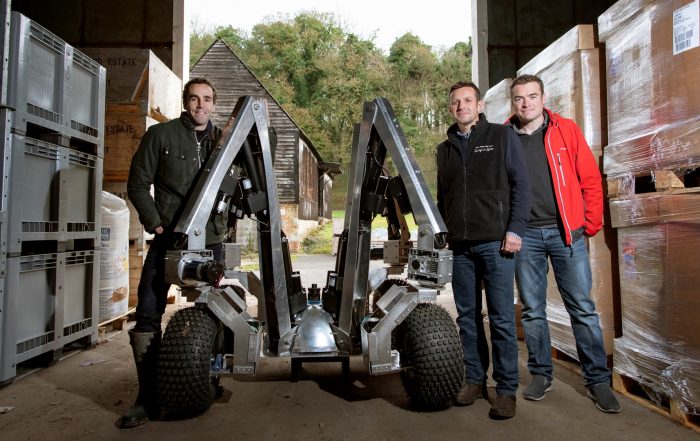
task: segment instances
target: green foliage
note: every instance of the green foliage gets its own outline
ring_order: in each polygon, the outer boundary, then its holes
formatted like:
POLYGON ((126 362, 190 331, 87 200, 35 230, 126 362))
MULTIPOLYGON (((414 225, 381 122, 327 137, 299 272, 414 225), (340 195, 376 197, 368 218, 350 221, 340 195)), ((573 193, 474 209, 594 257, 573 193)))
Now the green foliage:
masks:
POLYGON ((301 248, 300 252, 303 254, 332 254, 333 224, 332 222, 328 222, 321 226, 320 226, 306 235, 301 244, 301 248))
MULTIPOLYGON (((220 38, 232 47, 311 140, 325 161, 339 162, 346 171, 350 160, 353 128, 361 120, 363 103, 380 96, 390 99, 401 126, 431 189, 435 183, 434 157, 436 145, 443 139, 452 119, 447 110, 447 95, 450 85, 457 81, 470 79, 472 50, 470 42, 460 42, 445 51, 435 52, 417 36, 407 32, 394 42, 387 57, 371 40, 365 40, 345 29, 340 19, 332 14, 313 12, 302 12, 294 17, 269 17, 254 27, 249 35, 228 25, 212 29, 197 23, 192 24, 191 45, 191 63, 195 63, 216 39, 220 38)), ((332 199, 334 206, 344 208, 347 176, 336 177, 332 199)))

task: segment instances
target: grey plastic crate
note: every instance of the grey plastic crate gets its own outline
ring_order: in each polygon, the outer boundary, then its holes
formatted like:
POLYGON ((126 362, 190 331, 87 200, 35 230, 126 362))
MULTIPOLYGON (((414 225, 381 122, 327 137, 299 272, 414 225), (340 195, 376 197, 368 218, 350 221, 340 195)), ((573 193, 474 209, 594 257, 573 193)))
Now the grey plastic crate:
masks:
POLYGON ((0 106, 7 106, 8 79, 9 42, 10 38, 10 21, 11 7, 9 1, 3 1, 0 10, 0 106))
POLYGON ((60 197, 66 204, 59 207, 59 216, 60 222, 65 222, 65 239, 91 239, 98 243, 100 230, 103 158, 66 148, 62 148, 63 161, 61 170, 60 197))
POLYGON ((90 58, 75 48, 68 46, 68 53, 70 61, 66 94, 66 110, 69 117, 73 137, 87 140, 98 146, 98 151, 92 152, 103 157, 106 77, 106 69, 90 58))
POLYGON ((4 336, 6 333, 6 312, 5 304, 6 306, 5 289, 5 278, 0 276, 0 305, 3 309, 0 313, 0 384, 11 378, 15 375, 14 364, 14 345, 10 351, 5 350, 7 346, 4 341, 4 336))
POLYGON ((18 112, 14 124, 15 132, 37 136, 32 130, 54 132, 65 137, 64 146, 74 146, 78 144, 88 153, 100 156, 104 155, 104 121, 106 78, 106 69, 46 29, 19 13, 13 11, 11 21, 11 33, 8 79, 8 105, 18 112), (30 128, 29 124, 33 124, 35 128, 30 128), (73 143, 72 138, 79 141, 73 143))
POLYGON ((8 235, 8 253, 21 253, 22 242, 36 240, 63 240, 64 231, 60 231, 59 218, 61 154, 63 150, 60 146, 13 134, 11 167, 9 180, 8 235))
POLYGON ((59 313, 57 319, 60 324, 61 331, 56 345, 62 346, 80 339, 85 338, 87 344, 96 343, 98 339, 98 316, 99 310, 98 299, 100 250, 87 250, 83 251, 72 251, 60 254, 64 265, 63 288, 57 300, 59 313))
POLYGON ((18 135, 12 135, 11 164, 9 171, 8 240, 7 252, 16 255, 22 252, 22 243, 30 241, 89 239, 96 243, 99 239, 100 224, 101 184, 103 159, 99 157, 50 143, 18 135))
POLYGON ((6 280, 5 332, 3 336, 3 346, 7 345, 8 350, 15 349, 15 363, 20 362, 54 349, 57 336, 55 324, 57 290, 60 284, 58 279, 59 267, 59 253, 37 255, 8 258, 8 273, 6 280))
POLYGON ((2 150, 0 157, 0 277, 5 277, 8 233, 8 213, 9 191, 9 173, 12 151, 12 144, 10 132, 14 111, 6 108, 0 108, 0 136, 2 140, 2 150))
POLYGON ((64 109, 65 99, 66 73, 69 63, 66 43, 46 29, 17 12, 11 14, 11 24, 10 53, 8 79, 8 105, 18 112, 15 122, 21 130, 26 130, 26 123, 30 122, 62 133, 67 129, 64 109))
POLYGON ((4 292, 0 293, 3 309, 0 320, 0 382, 15 377, 17 364, 49 352, 59 352, 65 345, 82 339, 85 344, 95 344, 98 337, 98 307, 99 265, 99 250, 83 250, 13 257, 9 258, 7 276, 4 280, 4 292))

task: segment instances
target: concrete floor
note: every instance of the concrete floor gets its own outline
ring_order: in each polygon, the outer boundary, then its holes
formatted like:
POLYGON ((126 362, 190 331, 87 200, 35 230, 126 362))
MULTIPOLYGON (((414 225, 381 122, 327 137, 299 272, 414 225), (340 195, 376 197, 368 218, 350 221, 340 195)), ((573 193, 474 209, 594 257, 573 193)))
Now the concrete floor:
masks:
MULTIPOLYGON (((113 423, 135 398, 137 389, 134 367, 126 331, 109 334, 106 340, 92 349, 72 352, 57 364, 22 377, 0 390, 0 407, 13 407, 11 411, 0 415, 0 440, 152 440, 157 438, 168 441, 202 439, 231 440, 420 440, 465 439, 482 440, 499 439, 522 440, 699 440, 698 434, 618 394, 623 409, 620 414, 610 415, 599 412, 587 397, 580 376, 559 364, 555 365, 554 389, 540 403, 518 399, 518 412, 515 418, 503 422, 488 419, 489 403, 483 399, 469 407, 455 407, 432 413, 411 410, 398 375, 370 376, 365 374, 361 358, 351 359, 351 379, 347 382, 342 381, 340 363, 305 364, 299 382, 290 382, 290 361, 282 359, 263 359, 255 378, 226 378, 221 382, 227 392, 205 414, 193 419, 181 421, 156 421, 135 429, 120 431, 113 423)), ((295 270, 300 270, 305 287, 314 282, 324 285, 326 272, 334 263, 330 257, 299 256, 294 262, 295 270)), ((521 344, 521 388, 530 381, 524 362, 526 352, 521 344)), ((441 293, 439 301, 455 314, 450 291, 441 293)), ((169 306, 168 315, 185 304, 169 306)))

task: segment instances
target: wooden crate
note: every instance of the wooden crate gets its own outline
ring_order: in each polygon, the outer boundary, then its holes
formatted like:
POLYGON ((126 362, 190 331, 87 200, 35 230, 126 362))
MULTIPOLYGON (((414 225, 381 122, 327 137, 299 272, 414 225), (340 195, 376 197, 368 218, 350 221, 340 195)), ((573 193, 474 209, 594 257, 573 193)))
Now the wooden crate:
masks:
POLYGON ((106 105, 105 111, 104 162, 104 175, 106 181, 127 181, 130 163, 143 135, 150 126, 158 122, 164 122, 178 117, 182 110, 182 81, 154 53, 147 49, 131 48, 85 48, 84 52, 107 69, 106 105))
POLYGON ((129 251, 129 298, 128 307, 130 309, 136 306, 138 302, 138 287, 141 275, 141 271, 143 267, 143 263, 147 253, 148 247, 145 242, 136 242, 130 240, 129 251))
POLYGON ((182 109, 181 93, 182 89, 182 80, 174 73, 150 50, 137 48, 84 48, 83 52, 105 67, 107 71, 106 103, 130 103, 138 105, 138 113, 146 115, 159 121, 165 121, 178 117, 182 109))
POLYGON ((129 106, 121 104, 108 104, 105 119, 105 153, 103 166, 105 181, 125 182, 128 177, 131 160, 139 145, 141 140, 147 129, 159 121, 138 112, 137 106, 129 106))

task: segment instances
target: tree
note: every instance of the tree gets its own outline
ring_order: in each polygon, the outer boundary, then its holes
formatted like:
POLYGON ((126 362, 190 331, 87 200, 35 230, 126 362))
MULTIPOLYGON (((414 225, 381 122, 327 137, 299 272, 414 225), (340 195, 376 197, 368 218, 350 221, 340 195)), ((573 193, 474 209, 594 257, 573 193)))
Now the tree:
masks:
MULTIPOLYGON (((372 42, 347 31, 334 14, 303 12, 293 17, 268 18, 254 27, 249 35, 230 26, 221 26, 212 30, 194 22, 191 38, 191 60, 196 61, 216 38, 221 38, 232 47, 251 70, 308 136, 323 158, 347 166, 351 156, 350 150, 354 125, 361 120, 364 102, 382 96, 390 100, 429 185, 434 184, 434 148, 444 138, 446 129, 452 120, 447 110, 446 95, 450 85, 459 80, 468 79, 471 68, 471 44, 461 42, 441 53, 436 53, 417 36, 408 33, 395 40, 387 57, 372 42)), ((345 192, 341 185, 333 186, 340 193, 345 192)))
POLYGON ((471 41, 467 43, 463 42, 457 43, 441 55, 436 78, 432 85, 431 93, 435 102, 445 104, 441 107, 445 110, 436 114, 436 120, 437 126, 442 126, 447 124, 453 120, 447 111, 447 93, 451 85, 459 81, 471 81, 472 48, 471 41))
POLYGON ((191 68, 196 62, 212 43, 215 39, 214 32, 212 27, 201 22, 196 15, 190 22, 191 31, 190 38, 190 57, 189 64, 191 68))

